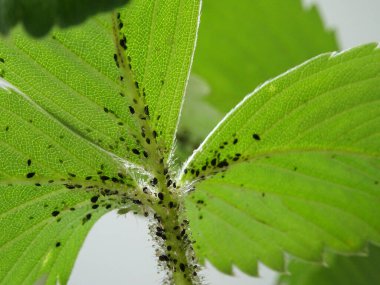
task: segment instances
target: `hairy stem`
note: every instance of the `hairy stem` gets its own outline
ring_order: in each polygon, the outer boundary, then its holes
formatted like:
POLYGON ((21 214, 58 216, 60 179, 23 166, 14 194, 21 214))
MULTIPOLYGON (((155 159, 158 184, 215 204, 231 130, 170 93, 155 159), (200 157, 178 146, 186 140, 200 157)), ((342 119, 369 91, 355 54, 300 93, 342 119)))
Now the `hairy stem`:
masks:
MULTIPOLYGON (((145 99, 145 91, 136 80, 133 68, 131 64, 133 55, 129 53, 126 34, 122 30, 124 26, 120 13, 113 13, 113 31, 115 46, 115 62, 120 71, 121 84, 124 89, 126 97, 130 104, 131 115, 135 122, 138 130, 134 134, 136 141, 140 148, 133 153, 140 156, 143 168, 151 174, 148 181, 140 182, 141 190, 134 193, 136 197, 131 199, 137 204, 152 210, 154 218, 151 228, 151 232, 158 246, 157 251, 160 266, 167 270, 168 274, 167 283, 179 285, 186 284, 199 284, 199 279, 197 273, 198 265, 193 251, 188 222, 185 218, 182 188, 177 187, 175 179, 176 175, 170 171, 170 163, 166 155, 167 151, 157 138, 158 134, 152 127, 149 112, 149 107, 145 99)), ((144 210, 144 215, 150 214, 144 210)))
POLYGON ((158 246, 157 252, 160 265, 164 267, 168 272, 168 284, 199 284, 199 279, 197 273, 199 267, 196 263, 196 259, 193 251, 188 222, 183 216, 183 207, 180 195, 165 188, 167 195, 161 196, 160 202, 154 205, 156 213, 154 217, 154 222, 151 226, 151 231, 158 246))

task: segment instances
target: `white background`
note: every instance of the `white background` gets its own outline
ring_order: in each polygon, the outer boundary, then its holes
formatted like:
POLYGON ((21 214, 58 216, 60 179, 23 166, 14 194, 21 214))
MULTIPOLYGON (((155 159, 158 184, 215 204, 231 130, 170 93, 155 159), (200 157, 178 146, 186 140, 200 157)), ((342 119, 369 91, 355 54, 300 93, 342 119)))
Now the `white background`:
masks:
MULTIPOLYGON (((147 222, 132 215, 125 217, 118 216, 113 212, 103 217, 94 227, 87 238, 77 260, 68 285, 127 285, 159 285, 163 278, 156 272, 156 261, 152 247, 152 243, 148 241, 147 222)), ((306 6, 316 2, 319 6, 321 13, 328 27, 336 29, 339 41, 343 50, 363 43, 376 41, 380 42, 380 0, 303 0, 306 6)), ((216 285, 267 285, 274 284, 276 277, 275 273, 264 267, 260 270, 261 278, 253 278, 236 271, 237 276, 233 277, 227 276, 218 272, 208 264, 204 274, 207 284, 216 285)))

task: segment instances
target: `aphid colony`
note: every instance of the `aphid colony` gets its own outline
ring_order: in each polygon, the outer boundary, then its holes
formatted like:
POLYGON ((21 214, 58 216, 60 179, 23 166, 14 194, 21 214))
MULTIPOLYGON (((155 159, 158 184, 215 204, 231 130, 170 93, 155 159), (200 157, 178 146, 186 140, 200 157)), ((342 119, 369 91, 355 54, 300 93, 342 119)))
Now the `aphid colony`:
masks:
MULTIPOLYGON (((212 159, 207 158, 203 164, 199 166, 190 165, 183 170, 185 175, 191 175, 199 180, 204 180, 206 177, 214 175, 222 171, 222 172, 226 171, 229 165, 240 160, 247 161, 248 157, 242 155, 241 153, 237 152, 233 154, 228 153, 228 146, 229 144, 233 147, 239 143, 239 139, 235 137, 237 135, 233 133, 231 142, 225 141, 220 145, 218 149, 210 150, 210 153, 212 153, 212 159), (226 152, 227 154, 223 153, 226 152)), ((252 135, 252 139, 257 142, 261 140, 260 136, 255 133, 252 135)))

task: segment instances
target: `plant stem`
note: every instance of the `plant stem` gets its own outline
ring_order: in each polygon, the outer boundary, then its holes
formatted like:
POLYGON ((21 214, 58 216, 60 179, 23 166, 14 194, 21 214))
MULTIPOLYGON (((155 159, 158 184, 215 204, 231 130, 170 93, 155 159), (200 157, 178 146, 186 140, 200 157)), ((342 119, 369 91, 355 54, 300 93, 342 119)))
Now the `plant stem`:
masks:
POLYGON ((184 212, 183 201, 179 189, 174 189, 163 188, 161 193, 159 202, 153 205, 155 213, 154 218, 154 222, 151 226, 151 231, 158 246, 157 252, 159 259, 159 265, 164 267, 168 273, 168 283, 178 285, 183 285, 200 284, 197 272, 199 267, 196 263, 196 258, 192 246, 191 237, 189 231, 189 223, 184 217, 184 212))

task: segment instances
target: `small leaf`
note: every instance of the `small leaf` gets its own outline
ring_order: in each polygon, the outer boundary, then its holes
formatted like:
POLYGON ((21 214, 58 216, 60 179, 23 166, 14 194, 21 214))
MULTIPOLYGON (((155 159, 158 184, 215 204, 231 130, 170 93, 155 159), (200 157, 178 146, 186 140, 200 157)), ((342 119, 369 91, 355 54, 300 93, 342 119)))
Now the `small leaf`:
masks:
POLYGON ((187 206, 198 255, 208 259, 222 271, 231 272, 232 263, 249 274, 255 274, 258 259, 276 270, 285 270, 284 255, 289 254, 308 260, 321 261, 324 247, 340 252, 352 253, 362 250, 367 241, 380 242, 380 207, 379 169, 380 165, 379 125, 380 115, 380 49, 373 43, 340 53, 321 55, 264 84, 249 96, 223 119, 184 166, 183 180, 191 182, 197 188, 187 199, 187 206))

